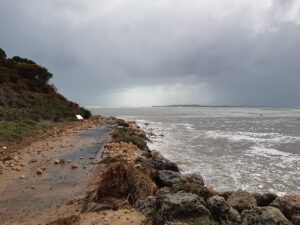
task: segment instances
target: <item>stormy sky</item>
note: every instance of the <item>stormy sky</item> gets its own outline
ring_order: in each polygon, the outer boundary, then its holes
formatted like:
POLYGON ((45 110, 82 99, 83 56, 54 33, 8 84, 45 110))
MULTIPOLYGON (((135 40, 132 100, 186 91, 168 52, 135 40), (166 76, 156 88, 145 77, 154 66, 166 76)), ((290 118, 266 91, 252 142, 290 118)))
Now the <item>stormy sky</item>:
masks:
POLYGON ((144 106, 174 104, 239 105, 300 106, 300 0, 127 0, 0 0, 0 45, 10 57, 18 55, 30 58, 48 68, 54 75, 52 81, 61 93, 84 106, 144 106))

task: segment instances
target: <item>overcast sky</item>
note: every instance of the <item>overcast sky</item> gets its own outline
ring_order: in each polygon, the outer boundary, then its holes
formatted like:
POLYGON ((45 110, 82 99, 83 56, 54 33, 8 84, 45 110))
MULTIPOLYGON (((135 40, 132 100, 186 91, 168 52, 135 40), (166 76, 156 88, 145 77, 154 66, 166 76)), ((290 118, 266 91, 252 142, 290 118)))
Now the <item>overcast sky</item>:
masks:
POLYGON ((170 104, 255 105, 300 106, 300 0, 89 0, 0 0, 0 47, 6 51, 8 56, 18 55, 30 58, 48 68, 54 75, 52 81, 61 93, 84 106, 144 106, 170 104))

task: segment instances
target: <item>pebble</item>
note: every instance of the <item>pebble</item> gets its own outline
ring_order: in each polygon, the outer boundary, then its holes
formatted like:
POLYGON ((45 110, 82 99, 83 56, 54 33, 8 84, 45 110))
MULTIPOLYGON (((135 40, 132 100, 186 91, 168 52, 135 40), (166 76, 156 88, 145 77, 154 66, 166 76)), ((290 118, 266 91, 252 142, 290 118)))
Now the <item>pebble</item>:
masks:
POLYGON ((20 178, 21 179, 25 179, 25 175, 21 175, 20 178))
POLYGON ((38 175, 42 175, 43 174, 43 170, 40 168, 39 167, 36 171, 37 176, 38 175))
POLYGON ((71 168, 74 169, 78 168, 78 165, 77 164, 73 164, 72 163, 71 168))
POLYGON ((55 160, 54 163, 55 164, 59 164, 61 162, 59 160, 55 160))

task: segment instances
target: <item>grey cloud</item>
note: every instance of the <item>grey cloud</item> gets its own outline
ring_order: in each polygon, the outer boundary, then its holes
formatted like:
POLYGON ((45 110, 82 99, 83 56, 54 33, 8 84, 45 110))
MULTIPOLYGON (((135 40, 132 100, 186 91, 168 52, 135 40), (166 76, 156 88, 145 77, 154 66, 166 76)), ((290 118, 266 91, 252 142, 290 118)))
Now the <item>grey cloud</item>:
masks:
POLYGON ((176 103, 173 99, 178 99, 179 103, 254 105, 300 105, 300 90, 297 85, 300 81, 299 70, 300 35, 298 2, 291 0, 287 1, 273 0, 273 4, 255 6, 253 1, 247 0, 242 2, 230 1, 225 4, 215 0, 201 2, 192 0, 183 1, 151 1, 145 0, 117 1, 81 1, 59 0, 47 1, 29 0, 25 2, 20 0, 3 0, 1 4, 0 39, 1 47, 5 49, 9 55, 20 55, 31 58, 47 67, 54 75, 53 81, 60 91, 68 97, 85 105, 129 105, 133 95, 139 95, 143 88, 151 94, 151 90, 159 90, 162 100, 152 100, 151 96, 145 96, 144 105, 176 103), (252 10, 243 11, 253 5, 252 10), (128 96, 122 100, 119 96, 128 96))

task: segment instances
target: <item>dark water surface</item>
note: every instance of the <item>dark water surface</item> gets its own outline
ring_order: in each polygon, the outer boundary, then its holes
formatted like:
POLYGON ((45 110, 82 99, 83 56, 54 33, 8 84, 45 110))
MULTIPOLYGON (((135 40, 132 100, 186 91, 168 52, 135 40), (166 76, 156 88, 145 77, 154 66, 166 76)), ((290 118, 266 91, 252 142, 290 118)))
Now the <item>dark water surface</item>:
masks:
POLYGON ((203 176, 207 184, 213 186, 219 191, 232 190, 240 188, 260 192, 271 191, 279 193, 292 192, 300 193, 300 108, 284 108, 208 107, 199 108, 187 107, 161 107, 157 108, 133 108, 109 109, 93 108, 92 113, 113 116, 137 121, 142 128, 155 134, 152 138, 153 143, 149 143, 150 148, 159 150, 164 156, 178 163, 183 173, 198 172, 203 176))

